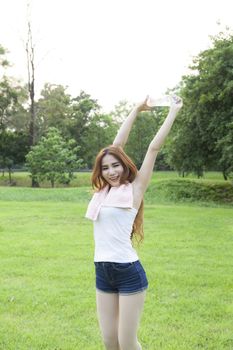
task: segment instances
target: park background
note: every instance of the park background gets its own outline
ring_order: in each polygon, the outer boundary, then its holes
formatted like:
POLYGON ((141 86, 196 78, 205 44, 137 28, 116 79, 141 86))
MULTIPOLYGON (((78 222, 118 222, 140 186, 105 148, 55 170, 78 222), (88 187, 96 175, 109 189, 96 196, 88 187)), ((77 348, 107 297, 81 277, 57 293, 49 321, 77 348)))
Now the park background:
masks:
MULTIPOLYGON (((231 28, 220 23, 223 9, 230 14, 230 2, 211 2, 212 6, 182 1, 155 6, 155 2, 127 2, 123 12, 123 3, 99 1, 99 7, 90 0, 84 9, 77 1, 78 20, 74 21, 74 2, 70 0, 65 8, 62 2, 49 1, 46 8, 45 2, 10 1, 5 7, 6 15, 15 5, 11 20, 1 22, 7 29, 10 22, 10 36, 0 36, 0 267, 0 350, 54 349, 65 350, 83 349, 98 350, 103 348, 96 318, 94 281, 92 224, 83 217, 92 193, 90 178, 95 154, 101 148, 111 143, 119 127, 137 100, 143 98, 149 90, 158 94, 179 94, 183 99, 184 105, 157 159, 152 179, 145 196, 145 240, 137 249, 147 272, 150 285, 139 335, 143 348, 150 350, 232 349, 233 287, 232 279, 233 195, 233 38, 231 28), (41 18, 43 13, 47 34, 43 40, 56 46, 63 36, 52 37, 61 22, 61 9, 72 24, 68 30, 75 29, 82 39, 77 45, 74 39, 70 41, 75 48, 75 69, 72 62, 58 65, 53 55, 45 56, 36 29, 43 28, 41 18), (180 43, 188 45, 185 39, 186 28, 188 33, 195 32, 200 49, 190 59, 188 66, 180 43), (203 25, 218 20, 213 15, 218 11, 220 22, 207 39, 203 25), (122 47, 124 54, 117 65, 113 58, 122 47), (193 26, 193 17, 198 22, 203 36, 201 41, 197 27, 193 26), (20 28, 21 48, 14 46, 20 38, 13 28, 20 28), (48 30, 45 23, 54 16, 53 26, 48 30), (92 18, 91 32, 83 25, 92 18), (146 18, 147 35, 143 36, 142 28, 146 18), (117 25, 122 14, 122 26, 118 32, 117 25), (63 79, 75 75, 75 82, 63 79), (160 77, 161 87, 157 85, 156 73, 160 77), (156 38, 160 47, 151 44, 156 38), (104 9, 106 14, 104 20, 100 15, 104 9), (105 36, 107 23, 110 36, 105 36), (45 61, 50 62, 50 69, 45 67, 45 61), (99 64, 105 54, 104 66, 99 64), (97 35, 91 35, 95 26, 97 35), (105 38, 100 46, 99 37, 105 38), (102 18, 101 26, 96 20, 102 18), (161 31, 155 26, 158 21, 161 31), (111 71, 119 77, 109 75, 111 71), (72 72, 68 74, 69 64, 72 72)), ((125 149, 139 168, 151 139, 165 119, 168 109, 163 107, 139 114, 125 149)), ((74 52, 64 45, 60 56, 74 52)), ((64 26, 64 38, 69 42, 67 34, 64 26)))

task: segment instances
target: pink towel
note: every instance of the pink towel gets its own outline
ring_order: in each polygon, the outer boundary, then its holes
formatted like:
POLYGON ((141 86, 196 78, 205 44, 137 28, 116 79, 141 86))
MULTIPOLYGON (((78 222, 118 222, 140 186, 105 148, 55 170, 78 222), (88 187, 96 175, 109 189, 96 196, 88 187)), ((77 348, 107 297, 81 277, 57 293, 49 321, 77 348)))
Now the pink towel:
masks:
POLYGON ((109 191, 109 186, 106 186, 101 190, 95 193, 94 194, 88 206, 87 211, 85 217, 92 220, 96 220, 98 216, 101 206, 117 207, 124 208, 133 208, 133 192, 132 183, 126 183, 128 184, 123 184, 117 187, 111 187, 109 191))

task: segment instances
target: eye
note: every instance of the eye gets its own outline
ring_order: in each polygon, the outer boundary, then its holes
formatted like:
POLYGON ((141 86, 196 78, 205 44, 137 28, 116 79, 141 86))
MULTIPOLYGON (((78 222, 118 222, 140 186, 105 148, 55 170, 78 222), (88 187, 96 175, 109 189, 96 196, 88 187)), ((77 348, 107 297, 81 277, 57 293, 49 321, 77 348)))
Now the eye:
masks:
POLYGON ((113 167, 117 167, 121 164, 120 163, 117 163, 113 164, 113 167))
POLYGON ((109 168, 107 167, 102 167, 102 170, 107 170, 109 168))

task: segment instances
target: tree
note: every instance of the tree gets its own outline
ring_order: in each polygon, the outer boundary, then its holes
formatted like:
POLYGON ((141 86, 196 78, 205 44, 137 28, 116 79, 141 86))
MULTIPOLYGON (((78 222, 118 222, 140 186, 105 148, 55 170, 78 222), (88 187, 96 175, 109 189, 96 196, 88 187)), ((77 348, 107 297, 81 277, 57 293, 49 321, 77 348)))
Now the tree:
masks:
POLYGON ((91 128, 91 123, 94 116, 100 112, 100 107, 95 99, 92 99, 90 95, 83 91, 81 91, 79 95, 71 100, 70 110, 69 113, 69 117, 67 120, 67 135, 75 140, 80 147, 78 153, 78 157, 84 160, 85 163, 87 163, 86 154, 86 147, 88 147, 88 142, 92 140, 88 137, 88 133, 91 128))
POLYGON ((35 179, 38 183, 45 180, 50 181, 52 187, 54 187, 55 183, 69 184, 69 183, 74 176, 74 171, 80 168, 82 164, 82 160, 77 158, 77 152, 78 148, 75 144, 75 141, 73 140, 66 141, 62 136, 58 129, 54 128, 49 128, 47 135, 42 137, 38 144, 32 147, 31 151, 27 154, 26 158, 28 167, 31 173, 31 177, 35 179))
POLYGON ((29 19, 27 23, 28 27, 28 32, 26 44, 27 63, 28 77, 28 89, 30 101, 30 120, 29 129, 30 145, 32 146, 34 145, 36 141, 35 124, 35 48, 33 42, 32 36, 31 23, 29 19))
POLYGON ((29 150, 28 136, 29 135, 23 132, 11 131, 5 131, 0 133, 0 166, 3 170, 3 176, 4 174, 4 169, 8 169, 9 179, 9 183, 12 184, 12 178, 11 176, 14 166, 24 164, 25 160, 25 156, 29 150))
MULTIPOLYGON (((140 168, 146 153, 148 147, 150 142, 153 138, 158 129, 161 125, 166 116, 167 109, 161 108, 157 108, 149 112, 144 112, 139 115, 134 122, 133 127, 128 140, 125 147, 126 151, 135 163, 138 168, 140 168)), ((111 113, 115 128, 113 129, 114 133, 112 136, 112 142, 119 128, 124 120, 126 119, 133 107, 133 105, 129 103, 125 100, 119 102, 111 113)), ((168 169, 169 167, 167 163, 166 163, 164 150, 161 150, 156 161, 155 168, 160 169, 168 169)))
POLYGON ((6 57, 7 50, 1 45, 0 46, 0 67, 3 67, 4 68, 9 66, 9 63, 6 57))
POLYGON ((95 113, 91 119, 88 125, 83 132, 82 139, 82 143, 84 150, 83 157, 89 169, 93 166, 95 157, 97 152, 101 149, 111 144, 112 143, 117 132, 117 126, 109 115, 95 113))
MULTIPOLYGON (((23 105, 27 97, 25 93, 25 89, 21 86, 19 82, 14 79, 6 76, 5 71, 1 77, 0 82, 0 166, 4 174, 5 169, 8 169, 9 179, 9 183, 12 184, 12 178, 11 176, 14 166, 21 164, 25 161, 24 157, 28 150, 27 134, 23 131, 22 123, 20 119, 27 114, 23 105)), ((0 66, 4 68, 4 71, 10 65, 5 56, 7 51, 0 45, 0 66)))
POLYGON ((121 100, 116 106, 115 104, 114 110, 110 113, 114 121, 120 126, 122 123, 126 118, 132 109, 134 107, 126 100, 121 100))
POLYGON ((0 45, 0 68, 4 69, 0 79, 0 133, 7 129, 16 130, 23 130, 19 126, 20 124, 17 117, 20 113, 21 117, 27 114, 25 109, 23 106, 27 98, 25 88, 21 86, 19 82, 14 79, 7 76, 6 71, 10 64, 6 58, 7 50, 0 45))
MULTIPOLYGON (((149 144, 152 140, 162 123, 166 115, 167 109, 161 108, 148 112, 142 112, 137 118, 133 125, 131 133, 130 133, 128 141, 126 145, 126 151, 135 163, 138 169, 140 168, 144 159, 149 144)), ((165 165, 163 159, 163 154, 161 150, 160 155, 159 163, 156 161, 156 167, 161 166, 163 169, 165 165)))
POLYGON ((233 59, 233 35, 228 33, 221 33, 215 37, 212 37, 212 47, 202 52, 193 60, 193 64, 190 68, 193 73, 184 77, 180 85, 180 93, 184 100, 184 107, 181 111, 169 137, 173 140, 170 144, 170 163, 180 171, 195 171, 199 177, 203 173, 204 169, 214 169, 222 171, 225 179, 230 175, 233 158, 233 152, 229 151, 231 143, 233 145, 232 125, 233 119, 233 111, 232 107, 233 103, 233 59))
POLYGON ((61 85, 58 85, 46 83, 41 93, 41 97, 36 104, 37 127, 39 136, 39 138, 47 132, 48 128, 55 127, 59 129, 64 135, 67 134, 67 129, 68 119, 71 113, 71 99, 70 95, 66 93, 66 88, 61 85))
POLYGON ((20 131, 25 130, 28 120, 27 116, 27 112, 24 106, 24 104, 27 98, 25 90, 18 82, 13 79, 4 76, 0 82, 0 133, 7 129, 20 131))

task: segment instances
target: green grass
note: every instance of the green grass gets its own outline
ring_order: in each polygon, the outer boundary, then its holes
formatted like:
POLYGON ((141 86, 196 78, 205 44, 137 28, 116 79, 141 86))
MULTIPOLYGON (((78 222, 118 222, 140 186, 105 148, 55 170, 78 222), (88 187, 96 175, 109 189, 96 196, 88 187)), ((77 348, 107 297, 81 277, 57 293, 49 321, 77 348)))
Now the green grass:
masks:
MULTIPOLYGON (((11 188, 1 187, 0 193, 0 350, 99 350, 103 349, 95 311, 95 290, 94 281, 92 224, 84 216, 90 192, 89 188, 49 189, 11 188)), ((149 287, 139 334, 143 350, 233 350, 232 320, 233 316, 233 282, 232 277, 233 255, 233 211, 231 207, 215 206, 200 206, 196 203, 188 204, 156 201, 152 203, 152 194, 148 192, 145 210, 145 240, 138 250, 141 260, 148 274, 149 287)))
MULTIPOLYGON (((198 179, 191 174, 186 178, 179 177, 177 173, 173 171, 155 171, 152 177, 150 185, 145 197, 147 202, 151 204, 177 202, 184 202, 188 203, 197 202, 202 203, 202 205, 219 205, 223 204, 233 206, 233 184, 231 180, 226 181, 222 179, 222 174, 218 172, 206 172, 203 178, 198 179)), ((83 202, 90 198, 90 189, 91 173, 80 172, 75 174, 75 179, 66 187, 67 191, 63 191, 64 185, 57 185, 57 191, 53 190, 48 182, 41 183, 40 185, 43 190, 32 189, 29 174, 20 172, 13 175, 14 186, 10 187, 17 187, 17 190, 8 190, 8 182, 6 177, 0 177, 0 186, 2 186, 1 194, 2 199, 9 200, 22 200, 26 201, 35 200, 54 200, 58 193, 58 200, 67 201, 83 202), (12 198, 12 193, 14 194, 12 198)))
MULTIPOLYGON (((198 203, 203 206, 214 206, 223 205, 233 207, 233 186, 228 182, 222 182, 210 180, 172 179, 153 180, 156 176, 155 174, 145 196, 145 201, 149 204, 168 204, 172 202, 174 203, 181 204, 185 202, 190 205, 198 203)), ((53 189, 49 188, 39 188, 7 187, 0 187, 0 200, 11 201, 59 201, 83 203, 87 204, 93 192, 93 190, 89 187, 58 188, 53 189)))
MULTIPOLYGON (((24 187, 31 187, 31 181, 30 174, 27 172, 16 172, 12 174, 12 179, 15 186, 24 187)), ((89 172, 80 172, 75 174, 75 177, 71 182, 69 186, 72 187, 76 187, 89 186, 90 184, 90 179, 91 173, 89 172)), ((5 176, 0 176, 0 186, 8 186, 9 184, 9 180, 7 172, 6 174, 5 172, 5 176)), ((51 187, 51 183, 47 181, 45 181, 40 184, 40 186, 46 188, 51 187)), ((56 183, 56 187, 64 187, 64 185, 57 185, 56 183)))
MULTIPOLYGON (((75 174, 75 179, 72 180, 69 187, 81 187, 90 185, 90 181, 91 173, 83 172, 79 172, 75 174)), ((12 174, 12 178, 16 186, 23 187, 31 187, 31 181, 29 173, 25 172, 16 172, 12 174)), ((155 183, 162 180, 171 179, 181 179, 176 171, 155 171, 153 176, 152 183, 155 182, 155 183)), ((220 172, 206 172, 203 177, 200 181, 210 180, 217 181, 224 183, 223 177, 220 172)), ((7 173, 5 173, 5 176, 0 176, 0 186, 8 186, 9 179, 7 173)), ((43 182, 40 186, 46 188, 52 185, 48 182, 43 182)), ((191 174, 184 178, 187 179, 197 179, 196 175, 191 174)), ((64 187, 61 185, 55 185, 58 187, 64 187)))

